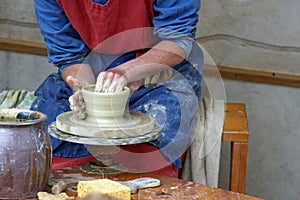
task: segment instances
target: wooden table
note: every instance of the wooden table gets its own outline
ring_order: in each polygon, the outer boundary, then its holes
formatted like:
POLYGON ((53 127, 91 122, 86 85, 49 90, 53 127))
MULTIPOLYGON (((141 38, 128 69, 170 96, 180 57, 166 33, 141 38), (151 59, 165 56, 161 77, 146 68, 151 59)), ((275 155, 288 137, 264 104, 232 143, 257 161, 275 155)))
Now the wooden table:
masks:
POLYGON ((161 182, 161 186, 153 188, 141 189, 138 194, 132 194, 132 200, 140 200, 147 199, 151 200, 160 199, 189 200, 194 199, 217 200, 223 199, 226 200, 237 200, 235 199, 244 200, 259 200, 259 198, 253 197, 246 195, 229 191, 202 185, 191 182, 185 181, 180 179, 167 177, 152 173, 132 174, 134 173, 122 173, 111 175, 102 175, 98 173, 89 173, 85 172, 79 167, 72 167, 74 168, 69 168, 54 170, 51 173, 50 178, 55 181, 64 180, 68 185, 66 193, 70 196, 77 196, 77 184, 79 180, 90 180, 98 178, 108 178, 112 180, 124 181, 133 179, 141 177, 151 177, 159 179, 161 182))

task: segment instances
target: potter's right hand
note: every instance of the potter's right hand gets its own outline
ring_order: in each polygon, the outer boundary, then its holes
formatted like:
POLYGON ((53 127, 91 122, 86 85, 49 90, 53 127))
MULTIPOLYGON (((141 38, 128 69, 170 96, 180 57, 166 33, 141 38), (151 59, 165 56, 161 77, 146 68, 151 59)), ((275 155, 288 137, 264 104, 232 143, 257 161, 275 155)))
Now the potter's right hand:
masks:
POLYGON ((110 71, 106 71, 99 73, 99 74, 97 78, 95 89, 95 92, 117 92, 122 91, 124 87, 127 83, 127 79, 123 76, 117 73, 110 71))
MULTIPOLYGON (((95 89, 95 92, 119 92, 123 90, 124 88, 128 83, 127 79, 125 76, 115 72, 111 71, 106 71, 99 73, 98 77, 97 78, 95 89)), ((130 88, 130 92, 132 93, 138 90, 138 89, 141 85, 141 81, 139 79, 138 81, 132 82, 129 87, 130 88)))
POLYGON ((75 78, 71 76, 67 76, 66 81, 71 85, 73 85, 73 91, 75 91, 69 98, 70 107, 71 109, 79 119, 84 119, 88 116, 87 115, 86 109, 82 93, 81 88, 87 85, 88 83, 79 81, 75 78))

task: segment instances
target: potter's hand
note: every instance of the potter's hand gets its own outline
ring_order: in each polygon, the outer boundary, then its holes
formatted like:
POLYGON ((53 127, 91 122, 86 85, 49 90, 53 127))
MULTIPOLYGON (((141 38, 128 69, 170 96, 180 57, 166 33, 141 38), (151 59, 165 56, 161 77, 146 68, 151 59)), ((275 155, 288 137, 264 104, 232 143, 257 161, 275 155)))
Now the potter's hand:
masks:
POLYGON ((75 78, 71 76, 68 76, 67 78, 67 82, 74 86, 73 90, 75 91, 69 98, 70 107, 77 117, 81 119, 85 119, 87 116, 86 108, 85 105, 82 93, 81 88, 87 85, 88 85, 88 83, 79 81, 75 78))
POLYGON ((117 73, 112 72, 108 71, 107 71, 99 73, 97 79, 95 89, 96 92, 117 92, 122 91, 124 87, 127 83, 127 79, 123 76, 117 73))
MULTIPOLYGON (((127 84, 128 82, 125 76, 111 71, 106 71, 100 73, 97 78, 95 89, 96 92, 118 92, 122 91, 127 84)), ((140 86, 141 85, 141 81, 136 81, 130 84, 130 91, 133 92, 137 90, 140 86)))

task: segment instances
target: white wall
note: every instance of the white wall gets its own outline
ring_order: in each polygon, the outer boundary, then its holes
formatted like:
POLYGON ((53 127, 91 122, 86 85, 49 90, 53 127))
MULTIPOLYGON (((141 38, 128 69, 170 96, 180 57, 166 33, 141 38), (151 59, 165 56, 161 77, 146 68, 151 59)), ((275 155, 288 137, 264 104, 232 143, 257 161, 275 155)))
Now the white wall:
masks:
POLYGON ((250 131, 249 142, 248 162, 247 169, 247 178, 246 193, 252 195, 260 196, 266 199, 279 200, 289 199, 290 200, 295 200, 299 199, 300 193, 299 189, 300 185, 300 155, 299 151, 300 131, 300 126, 299 122, 300 116, 300 92, 298 88, 294 88, 243 82, 231 80, 225 80, 226 93, 229 102, 242 102, 246 104, 250 131))
POLYGON ((38 42, 43 40, 39 30, 38 26, 36 22, 33 4, 33 0, 1 0, 0 9, 0 37, 4 37, 11 38, 26 40, 34 41, 38 42))
MULTIPOLYGON (((202 0, 202 7, 200 11, 200 21, 198 25, 198 42, 206 49, 217 65, 229 66, 249 69, 300 75, 300 26, 299 22, 300 14, 300 0, 267 0, 263 1, 257 0, 202 0)), ((299 199, 300 193, 300 156, 298 148, 300 139, 300 126, 299 122, 300 116, 300 89, 296 88, 228 80, 224 80, 227 99, 230 102, 241 102, 246 104, 250 131, 249 144, 246 193, 267 199, 278 200, 285 199, 294 200, 299 199)), ((220 186, 226 188, 228 187, 229 144, 223 144, 222 149, 221 171, 220 186)))
MULTIPOLYGON (((0 51, 0 56, 1 60, 0 65, 0 89, 21 89, 33 90, 37 88, 38 86, 49 73, 55 70, 48 62, 46 57, 34 55, 11 52, 0 51)), ((42 36, 36 23, 35 15, 32 0, 2 0, 0 6, 0 37, 18 39, 39 42, 43 42, 42 36)))
POLYGON ((47 62, 47 57, 28 54, 0 51, 0 57, 1 61, 0 68, 0 90, 14 89, 35 90, 50 73, 57 69, 47 62))
POLYGON ((217 65, 225 65, 236 66, 251 69, 256 69, 275 72, 280 72, 296 74, 300 74, 300 26, 299 22, 300 14, 300 0, 231 0, 201 0, 202 4, 199 20, 197 37, 199 42, 204 46, 214 59, 217 65))
POLYGON ((0 91, 7 89, 7 81, 8 83, 7 75, 8 71, 7 64, 7 53, 5 52, 1 52, 0 50, 0 91))

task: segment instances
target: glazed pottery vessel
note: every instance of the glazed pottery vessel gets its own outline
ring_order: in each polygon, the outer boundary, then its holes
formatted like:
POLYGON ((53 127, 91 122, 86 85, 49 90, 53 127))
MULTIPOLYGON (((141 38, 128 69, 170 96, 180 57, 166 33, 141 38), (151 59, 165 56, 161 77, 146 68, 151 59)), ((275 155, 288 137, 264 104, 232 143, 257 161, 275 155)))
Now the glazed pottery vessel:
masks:
POLYGON ((37 192, 45 190, 50 173, 51 167, 51 159, 52 159, 50 138, 45 128, 44 121, 48 118, 45 114, 35 111, 16 109, 0 109, 0 199, 24 199, 37 196, 37 192))

